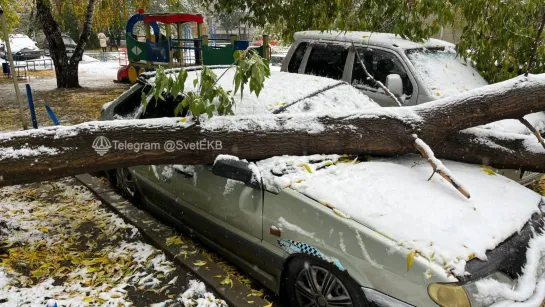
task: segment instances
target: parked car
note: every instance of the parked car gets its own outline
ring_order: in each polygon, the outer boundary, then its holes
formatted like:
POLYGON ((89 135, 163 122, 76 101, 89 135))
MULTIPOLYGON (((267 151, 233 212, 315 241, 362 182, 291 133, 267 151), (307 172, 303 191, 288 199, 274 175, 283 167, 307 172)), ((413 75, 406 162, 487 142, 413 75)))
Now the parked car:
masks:
MULTIPOLYGON (((145 208, 183 229, 188 230, 286 300, 289 306, 368 306, 370 300, 384 306, 419 306, 476 307, 487 306, 477 302, 479 291, 476 284, 486 279, 494 279, 511 286, 524 269, 528 242, 534 233, 540 233, 544 222, 540 207, 545 205, 540 195, 500 175, 490 176, 490 171, 479 166, 443 160, 459 180, 471 187, 471 201, 465 198, 439 175, 428 180, 430 168, 425 159, 415 155, 386 159, 365 159, 359 164, 356 157, 333 155, 283 156, 254 162, 221 155, 213 165, 158 165, 123 168, 108 172, 109 179, 126 195, 140 201, 145 208)), ((285 113, 295 116, 302 113, 335 114, 380 107, 375 102, 348 84, 332 87, 338 81, 321 77, 272 71, 259 97, 246 92, 243 99, 236 97, 236 114, 257 116, 271 113, 286 105, 285 113)), ((174 116, 175 101, 149 102, 144 113, 141 103, 141 92, 152 80, 153 74, 145 74, 139 82, 115 100, 103 106, 100 120, 162 118, 174 116)), ((229 70, 218 83, 226 89, 232 88, 233 70, 229 70)), ((192 88, 197 71, 190 71, 185 88, 192 88)), ((202 119, 201 124, 213 123, 213 119, 202 119)), ((216 69, 216 75, 224 74, 224 69, 216 69)), ((309 125, 309 130, 320 128, 309 125)))
MULTIPOLYGON (((66 48, 66 52, 68 57, 71 57, 74 52, 76 47, 77 47, 77 43, 68 35, 66 34, 62 34, 62 39, 64 43, 66 48)), ((46 54, 50 55, 49 44, 46 38, 43 43, 43 47, 46 52, 46 54)))
MULTIPOLYGON (((44 54, 43 50, 39 49, 36 44, 36 42, 31 39, 26 35, 22 34, 10 34, 9 37, 11 50, 13 57, 14 61, 23 61, 35 59, 40 58, 44 54)), ((3 59, 7 59, 7 50, 4 42, 3 41, 1 46, 0 44, 0 55, 3 59)))
MULTIPOLYGON (((368 72, 377 80, 383 83, 401 102, 403 106, 407 106, 425 103, 483 86, 488 84, 470 62, 457 56, 453 44, 437 39, 430 39, 423 43, 414 42, 389 33, 353 32, 334 32, 305 31, 295 33, 295 40, 283 61, 281 71, 321 76, 348 82, 382 106, 397 106, 396 102, 365 74, 361 64, 363 62, 368 72)), ((498 131, 531 134, 529 130, 517 120, 504 120, 482 127, 498 131)), ((522 184, 529 185, 544 175, 521 170, 497 170, 508 177, 517 180, 522 184)), ((527 115, 527 119, 545 134, 545 111, 527 115)))

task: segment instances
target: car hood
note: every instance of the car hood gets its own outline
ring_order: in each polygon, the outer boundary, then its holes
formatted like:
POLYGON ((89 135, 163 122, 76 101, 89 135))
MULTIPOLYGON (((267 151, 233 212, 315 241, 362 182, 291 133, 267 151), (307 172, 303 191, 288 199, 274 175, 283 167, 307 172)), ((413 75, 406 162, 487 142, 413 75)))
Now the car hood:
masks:
POLYGON ((532 215, 539 212, 538 206, 541 196, 511 180, 495 173, 489 168, 449 161, 443 161, 445 165, 470 192, 471 198, 467 199, 442 177, 434 175, 428 180, 433 171, 427 161, 413 154, 394 159, 381 159, 358 163, 349 162, 334 164, 342 158, 333 156, 289 157, 277 157, 258 162, 266 185, 291 188, 304 194, 322 204, 337 210, 366 226, 431 260, 439 263, 458 275, 464 275, 466 262, 475 258, 487 261, 487 251, 492 250, 525 226, 532 215))

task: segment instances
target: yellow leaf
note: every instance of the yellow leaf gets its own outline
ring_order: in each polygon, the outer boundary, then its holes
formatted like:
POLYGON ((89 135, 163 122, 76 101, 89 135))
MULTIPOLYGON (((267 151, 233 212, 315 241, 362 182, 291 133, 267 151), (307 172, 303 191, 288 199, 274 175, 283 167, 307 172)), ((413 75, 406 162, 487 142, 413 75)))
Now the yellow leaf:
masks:
POLYGON ((221 278, 224 276, 220 274, 219 274, 212 277, 217 278, 221 278))
POLYGON ((173 245, 174 244, 178 245, 182 245, 183 243, 180 237, 175 235, 167 239, 166 242, 167 246, 173 245))
POLYGON ((475 253, 473 253, 468 256, 468 260, 471 260, 475 258, 475 253))
POLYGON ((264 306, 265 307, 272 307, 272 302, 270 302, 270 303, 264 306))
POLYGON ((307 164, 302 164, 303 167, 310 173, 312 173, 312 171, 311 167, 307 164))
POLYGON ((264 294, 263 290, 261 290, 251 289, 251 293, 247 295, 248 297, 253 296, 260 297, 264 295, 264 294))
POLYGON ((196 266, 203 266, 208 262, 201 260, 199 260, 192 263, 196 266))
POLYGON ((255 302, 253 301, 247 301, 248 304, 253 304, 255 302))
POLYGON ((188 118, 186 117, 182 118, 178 121, 184 123, 185 121, 186 123, 188 118))
POLYGON ((230 283, 231 289, 234 285, 234 284, 232 280, 231 280, 229 276, 228 276, 223 280, 222 280, 220 284, 225 285, 229 285, 230 283))
POLYGON ((352 218, 348 215, 335 208, 332 209, 335 214, 343 218, 349 219, 352 218))
POLYGON ((415 252, 414 250, 410 252, 407 257, 407 270, 408 272, 411 268, 414 260, 414 258, 416 254, 416 250, 415 252))
POLYGON ((94 298, 90 297, 86 297, 81 301, 86 302, 90 302, 94 301, 94 298))
POLYGON ((495 176, 496 174, 496 172, 487 166, 485 165, 481 165, 482 169, 483 167, 483 172, 484 172, 491 176, 495 176))
POLYGON ((47 227, 43 227, 39 229, 41 230, 40 231, 44 233, 48 233, 48 228, 47 227))

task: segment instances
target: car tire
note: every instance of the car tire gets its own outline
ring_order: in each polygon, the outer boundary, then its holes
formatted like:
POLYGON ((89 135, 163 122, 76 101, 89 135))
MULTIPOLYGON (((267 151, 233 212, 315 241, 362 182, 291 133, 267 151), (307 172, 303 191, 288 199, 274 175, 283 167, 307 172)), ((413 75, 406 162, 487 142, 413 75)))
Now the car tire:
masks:
POLYGON ((119 168, 114 170, 109 174, 114 178, 109 181, 115 185, 123 197, 129 200, 138 207, 142 207, 140 195, 135 181, 133 175, 128 168, 119 168), (111 175, 113 172, 113 176, 111 175))
POLYGON ((368 307, 369 305, 361 288, 347 273, 340 270, 332 264, 314 257, 313 256, 297 256, 289 261, 286 268, 286 277, 283 284, 288 306, 292 307, 313 306, 317 307, 338 306, 368 307))

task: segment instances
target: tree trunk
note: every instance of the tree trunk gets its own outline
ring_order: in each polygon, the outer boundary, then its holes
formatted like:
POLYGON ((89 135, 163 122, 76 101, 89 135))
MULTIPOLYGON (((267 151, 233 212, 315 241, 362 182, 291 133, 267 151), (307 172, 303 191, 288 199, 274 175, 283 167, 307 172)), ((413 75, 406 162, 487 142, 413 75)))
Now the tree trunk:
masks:
POLYGON ((90 0, 87 7, 83 29, 75 51, 69 60, 66 52, 66 48, 62 38, 61 32, 58 24, 55 20, 52 14, 49 3, 45 3, 44 0, 36 0, 36 7, 38 19, 42 25, 44 33, 49 44, 50 52, 55 69, 57 84, 57 88, 76 88, 80 87, 78 73, 78 65, 81 60, 85 46, 89 39, 94 12, 94 7, 96 0, 90 0))
POLYGON ((545 150, 534 136, 503 133, 472 127, 503 119, 517 119, 526 114, 545 110, 545 75, 531 75, 492 85, 442 100, 413 107, 397 108, 375 108, 344 116, 323 116, 282 114, 268 116, 216 116, 200 123, 189 122, 181 123, 176 118, 140 120, 91 122, 67 127, 61 126, 0 134, 0 186, 57 178, 87 172, 140 165, 176 163, 183 164, 211 164, 219 154, 227 154, 250 160, 257 160, 280 155, 336 154, 365 154, 383 156, 396 156, 416 152, 414 145, 416 135, 433 149, 437 157, 472 163, 485 164, 500 168, 521 169, 545 173, 545 150), (145 144, 152 148, 127 149, 125 144, 145 144), (179 149, 171 151, 164 147, 171 140, 179 149), (316 127, 309 132, 309 126, 316 127))
POLYGON ((66 48, 64 44, 59 26, 53 17, 48 3, 45 3, 44 0, 36 0, 36 7, 37 17, 41 24, 47 41, 49 46, 50 53, 55 69, 57 84, 57 88, 65 88, 70 79, 66 73, 68 69, 68 58, 66 54, 66 48))

